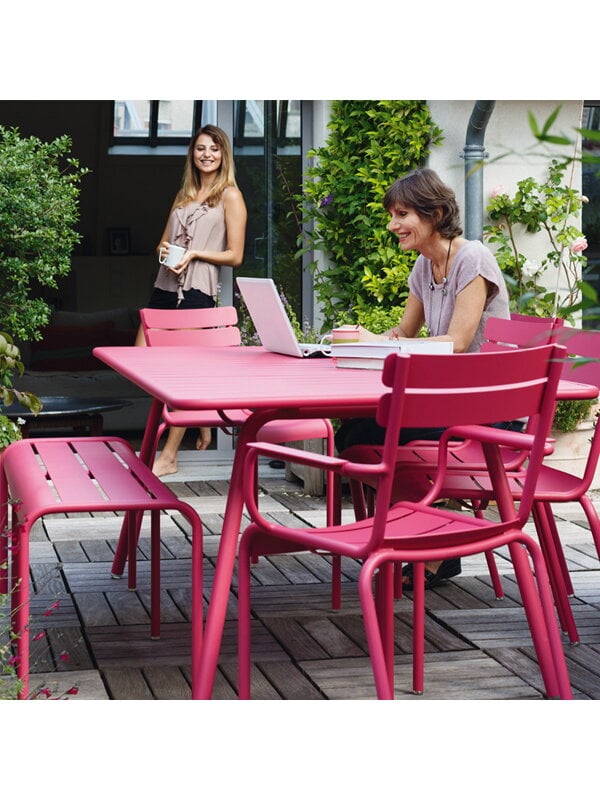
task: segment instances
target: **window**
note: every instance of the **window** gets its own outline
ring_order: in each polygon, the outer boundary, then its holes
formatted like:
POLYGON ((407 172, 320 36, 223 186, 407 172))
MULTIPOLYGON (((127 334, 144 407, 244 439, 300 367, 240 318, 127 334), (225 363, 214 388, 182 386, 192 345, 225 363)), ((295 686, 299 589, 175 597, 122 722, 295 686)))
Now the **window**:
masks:
POLYGON ((113 113, 111 143, 111 152, 120 153, 127 152, 132 153, 149 148, 157 150, 166 146, 187 146, 194 131, 203 125, 216 122, 216 101, 184 100, 115 100, 113 106, 113 113))
MULTIPOLYGON (((596 290, 600 294, 600 172, 597 161, 582 161, 582 194, 588 198, 588 202, 582 207, 582 229, 588 241, 588 248, 585 252, 587 259, 586 273, 584 277, 596 290)), ((585 130, 600 131, 600 101, 585 101, 582 126, 585 130)), ((600 154, 600 143, 594 139, 583 139, 583 156, 591 156, 597 159, 600 154)), ((590 325, 594 328, 598 327, 597 309, 593 309, 587 316, 591 315, 590 325)))
POLYGON ((268 101, 245 100, 235 102, 235 146, 240 147, 261 143, 267 133, 274 140, 278 149, 291 146, 299 147, 301 132, 301 102, 290 100, 268 101), (265 129, 265 124, 269 127, 274 123, 274 129, 268 133, 265 129))

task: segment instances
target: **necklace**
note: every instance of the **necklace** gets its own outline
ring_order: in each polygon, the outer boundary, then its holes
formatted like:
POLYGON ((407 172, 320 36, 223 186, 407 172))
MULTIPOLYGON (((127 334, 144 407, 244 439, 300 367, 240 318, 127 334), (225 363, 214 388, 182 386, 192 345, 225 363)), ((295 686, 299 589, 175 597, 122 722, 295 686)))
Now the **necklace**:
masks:
POLYGON ((436 333, 434 334, 431 325, 432 317, 433 293, 437 287, 435 283, 434 268, 434 262, 431 260, 431 277, 429 285, 430 292, 428 308, 428 318, 430 322, 427 330, 429 336, 439 335, 439 331, 444 301, 448 292, 447 285, 447 279, 449 260, 453 241, 452 237, 449 242, 444 269, 444 273, 442 278, 441 299, 440 299, 436 333))

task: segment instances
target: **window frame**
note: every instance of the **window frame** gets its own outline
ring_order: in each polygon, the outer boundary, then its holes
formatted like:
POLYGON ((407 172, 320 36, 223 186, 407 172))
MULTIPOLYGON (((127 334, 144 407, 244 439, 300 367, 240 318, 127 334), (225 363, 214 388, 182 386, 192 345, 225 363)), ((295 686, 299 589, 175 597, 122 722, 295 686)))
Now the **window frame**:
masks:
MULTIPOLYGON (((149 120, 149 131, 147 136, 116 136, 114 132, 116 101, 112 101, 111 127, 109 141, 109 148, 132 147, 157 149, 174 146, 189 145, 190 136, 171 136, 158 133, 159 111, 160 100, 149 100, 150 107, 149 120)), ((201 125, 203 106, 203 100, 193 100, 192 135, 201 125)))

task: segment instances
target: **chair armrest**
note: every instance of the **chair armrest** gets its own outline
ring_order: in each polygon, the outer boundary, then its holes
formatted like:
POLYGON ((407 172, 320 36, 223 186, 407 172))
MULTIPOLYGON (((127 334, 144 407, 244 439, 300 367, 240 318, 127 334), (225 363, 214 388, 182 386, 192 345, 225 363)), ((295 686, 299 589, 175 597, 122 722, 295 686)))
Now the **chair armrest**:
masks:
POLYGON ((254 442, 247 445, 248 451, 256 454, 313 467, 332 472, 336 472, 346 476, 360 478, 360 476, 371 477, 379 475, 381 471, 380 463, 368 464, 354 463, 342 458, 292 448, 282 445, 258 442, 254 442))
POLYGON ((487 474, 487 466, 484 462, 473 470, 473 465, 448 469, 448 451, 451 447, 452 437, 458 437, 491 444, 516 450, 531 450, 535 439, 533 435, 484 425, 466 425, 451 427, 444 431, 439 441, 438 457, 436 474, 430 489, 420 501, 425 504, 431 504, 438 500, 442 491, 447 472, 463 474, 487 474))
POLYGON ((468 425, 464 426, 455 426, 448 429, 444 432, 440 438, 440 444, 443 440, 448 441, 449 437, 456 437, 505 446, 515 450, 530 450, 534 442, 534 435, 523 432, 512 431, 502 428, 497 428, 485 425, 468 425))
POLYGON ((335 469, 340 467, 347 463, 344 459, 298 449, 276 444, 258 442, 254 442, 247 445, 249 451, 256 451, 257 455, 261 455, 286 461, 324 469, 335 469))
POLYGON ((258 507, 255 480, 257 459, 260 455, 313 467, 346 477, 368 480, 376 482, 382 471, 381 464, 356 464, 341 458, 300 450, 282 445, 259 442, 252 442, 247 445, 247 452, 244 467, 244 500, 250 517, 254 520, 260 520, 261 526, 275 530, 278 526, 266 520, 261 514, 258 507))

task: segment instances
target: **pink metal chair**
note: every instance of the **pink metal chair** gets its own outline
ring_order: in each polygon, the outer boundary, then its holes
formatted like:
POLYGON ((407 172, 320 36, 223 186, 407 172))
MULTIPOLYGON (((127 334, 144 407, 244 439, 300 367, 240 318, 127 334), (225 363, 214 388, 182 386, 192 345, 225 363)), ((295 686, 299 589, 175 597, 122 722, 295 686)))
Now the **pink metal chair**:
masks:
MULTIPOLYGON (((11 623, 17 649, 17 676, 22 682, 19 699, 27 698, 29 673, 29 611, 30 607, 29 554, 29 538, 31 529, 37 520, 48 515, 80 512, 133 512, 140 515, 149 510, 151 518, 151 589, 150 632, 152 639, 160 636, 160 511, 174 510, 182 514, 190 524, 192 535, 192 625, 197 627, 194 648, 201 646, 203 619, 202 579, 202 525, 196 511, 178 498, 139 460, 129 443, 116 437, 86 437, 81 438, 30 438, 15 442, 6 449, 0 461, 0 564, 11 556, 11 623)), ((0 582, 0 592, 7 593, 9 577, 5 573, 0 582)), ((192 656, 195 664, 200 654, 195 651, 192 656)), ((135 518, 129 514, 130 522, 135 518)))
MULTIPOLYGON (((563 320, 556 318, 539 318, 513 314, 510 319, 488 318, 485 329, 486 341, 482 347, 482 352, 490 352, 509 348, 538 346, 552 342, 554 332, 563 325, 563 320)), ((392 495, 392 502, 402 499, 419 499, 428 488, 423 480, 414 481, 406 480, 407 470, 411 467, 422 471, 427 464, 432 473, 438 467, 438 441, 422 440, 398 446, 396 457, 398 474, 392 495)), ((448 469, 485 469, 485 461, 480 442, 467 440, 448 443, 448 469)), ((351 480, 350 487, 356 517, 360 518, 373 513, 375 498, 374 487, 351 480)), ((361 463, 376 463, 381 457, 381 446, 358 445, 339 453, 342 458, 361 463)), ((500 448, 506 469, 517 470, 523 465, 528 453, 510 448, 500 448)), ((505 595, 493 555, 490 551, 485 556, 496 596, 499 600, 505 595)), ((488 501, 452 496, 480 516, 488 501)), ((340 488, 336 483, 334 498, 335 519, 339 522, 340 488)), ((398 567, 396 571, 396 596, 402 596, 401 571, 398 567)), ((438 376, 430 376, 433 382, 438 381, 438 376)), ((431 473, 426 476, 431 481, 431 473)))
POLYGON ((413 692, 422 693, 424 685, 424 562, 485 552, 506 544, 511 556, 548 697, 572 697, 544 559, 539 546, 524 532, 552 418, 563 347, 549 345, 539 348, 461 355, 389 355, 382 374, 383 385, 392 388, 380 400, 376 421, 387 429, 379 463, 365 464, 295 452, 287 448, 257 443, 250 445, 247 459, 245 500, 252 521, 240 539, 238 579, 239 653, 239 693, 242 698, 250 697, 250 602, 251 562, 260 555, 309 550, 324 551, 361 560, 359 592, 378 698, 394 699, 393 625, 393 562, 413 562, 414 571, 413 620, 413 692), (373 515, 349 524, 310 528, 292 528, 267 520, 260 512, 252 478, 258 455, 297 460, 358 481, 376 482, 378 499, 373 515), (480 442, 495 489, 503 521, 497 522, 429 505, 445 476, 449 437, 454 435, 480 442), (401 426, 415 427, 424 425, 424 409, 428 424, 448 428, 439 443, 439 471, 431 491, 417 502, 390 503, 395 477, 397 442, 401 426), (504 446, 528 450, 529 464, 517 513, 506 485, 504 467, 498 448, 504 446), (510 418, 537 417, 538 423, 532 435, 491 428, 488 423, 505 419, 508 413, 510 418), (438 390, 432 385, 431 374, 439 377, 438 390), (376 575, 375 597, 372 584, 376 575))
MULTIPOLYGON (((240 346, 241 338, 237 323, 237 310, 232 306, 204 309, 184 310, 140 309, 140 318, 147 346, 240 346)), ((160 439, 168 425, 180 427, 215 427, 230 431, 244 423, 250 414, 249 410, 215 410, 211 412, 190 412, 173 410, 165 407, 163 411, 163 420, 158 432, 154 449, 155 453, 160 439)), ((322 419, 293 421, 287 420, 269 422, 260 433, 260 440, 278 443, 311 439, 326 439, 326 453, 333 454, 333 430, 330 421, 322 419)))
MULTIPOLYGON (((233 305, 213 308, 186 310, 140 309, 140 319, 147 346, 205 346, 209 347, 228 346, 241 346, 241 336, 237 324, 237 311, 233 305)), ((159 427, 151 455, 153 461, 161 437, 168 426, 220 428, 229 432, 244 424, 251 412, 245 409, 204 411, 198 412, 171 409, 165 406, 162 412, 162 421, 159 427)), ((273 420, 266 424, 259 433, 259 441, 278 443, 301 441, 313 439, 324 439, 326 453, 332 456, 334 452, 334 436, 332 424, 329 419, 300 419, 296 420, 273 420)), ((128 547, 125 539, 126 531, 122 531, 112 569, 112 573, 116 578, 123 574, 128 547)), ((328 520, 331 519, 333 504, 333 486, 327 483, 326 490, 328 520)), ((130 560, 129 573, 129 588, 135 588, 135 567, 130 560)), ((339 598, 336 592, 332 599, 332 607, 339 607, 339 598)), ((193 364, 190 368, 201 369, 201 364, 193 364)))

